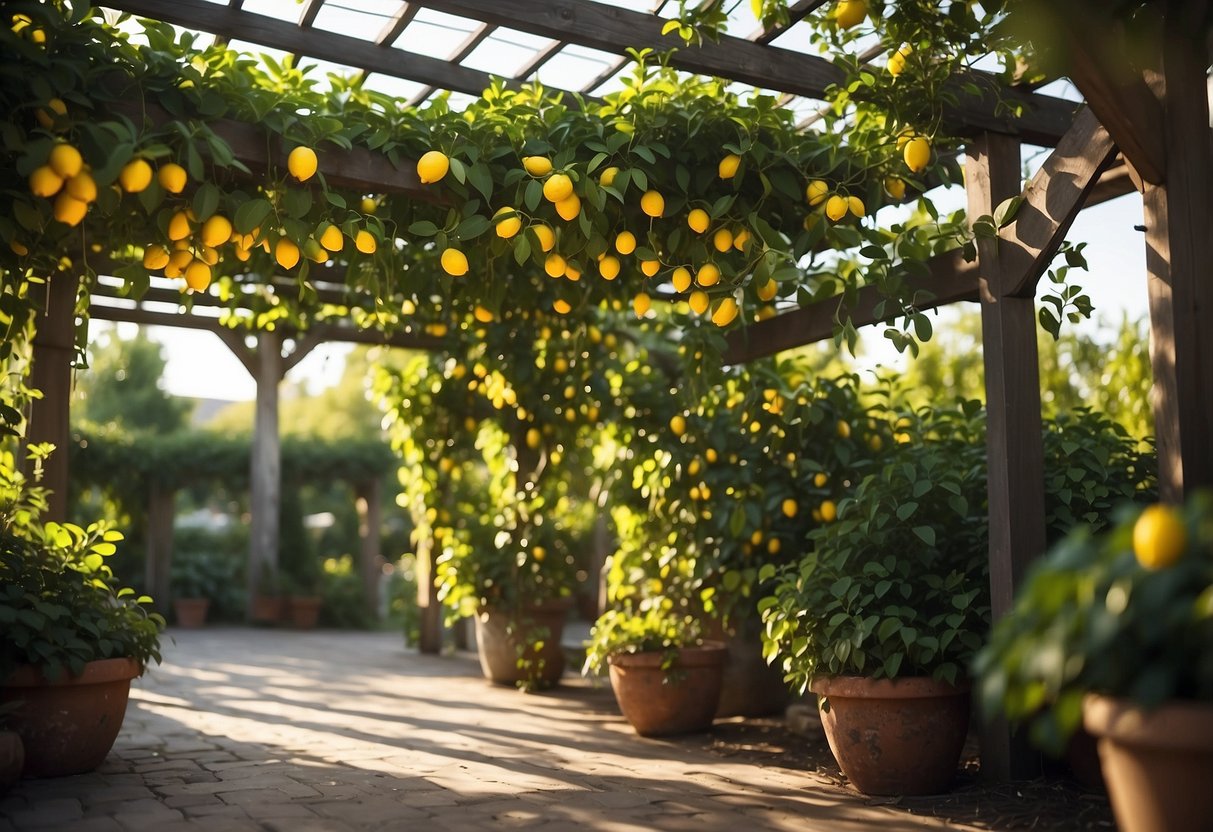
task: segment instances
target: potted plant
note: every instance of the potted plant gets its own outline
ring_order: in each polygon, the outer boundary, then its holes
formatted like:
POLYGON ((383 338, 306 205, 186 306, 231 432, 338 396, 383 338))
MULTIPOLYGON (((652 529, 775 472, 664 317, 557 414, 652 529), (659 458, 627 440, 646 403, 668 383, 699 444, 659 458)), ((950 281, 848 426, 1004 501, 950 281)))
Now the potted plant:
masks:
POLYGON ((10 454, 0 456, 0 631, 0 703, 18 702, 6 721, 24 740, 26 777, 59 776, 93 770, 105 759, 122 724, 131 680, 143 673, 149 661, 160 662, 159 637, 165 624, 162 617, 146 610, 152 599, 120 587, 106 563, 121 535, 97 522, 86 529, 70 524, 39 523, 39 512, 45 504, 45 491, 27 487, 24 477, 12 467, 10 454))
POLYGON ((205 625, 212 598, 217 590, 213 577, 204 558, 199 556, 177 556, 171 565, 170 588, 172 593, 174 617, 177 626, 186 629, 197 629, 205 625))
POLYGON ((265 563, 261 563, 258 573, 259 577, 255 591, 252 595, 248 612, 249 621, 254 624, 275 625, 282 620, 287 609, 286 600, 279 590, 279 579, 274 569, 265 563))
POLYGON ((616 699, 625 718, 639 735, 649 737, 709 731, 718 706, 727 647, 720 642, 704 642, 701 618, 668 596, 655 596, 605 611, 597 620, 591 632, 583 673, 599 675, 606 666, 616 699))
POLYGON ((1098 738, 1099 754, 1118 826, 1126 832, 1213 828, 1213 653, 1213 500, 1208 493, 1195 495, 1184 509, 1162 506, 1126 509, 1115 527, 1098 535, 1081 528, 1056 545, 1026 578, 1011 613, 999 622, 976 664, 985 711, 1029 724, 1034 742, 1055 752, 1081 724, 1098 738))
POLYGON ((808 533, 809 551, 799 562, 780 569, 768 566, 763 579, 775 581, 772 594, 761 601, 766 656, 784 670, 789 683, 818 693, 827 738, 838 764, 857 789, 868 794, 928 794, 946 789, 954 774, 968 727, 969 687, 966 670, 988 627, 984 493, 984 446, 973 438, 978 428, 975 405, 943 413, 915 431, 910 419, 900 427, 906 439, 879 472, 867 476, 839 505, 838 517, 808 533))
POLYGON ((285 591, 285 617, 294 629, 309 630, 316 628, 324 601, 319 590, 320 578, 318 574, 301 577, 285 575, 283 581, 285 591))

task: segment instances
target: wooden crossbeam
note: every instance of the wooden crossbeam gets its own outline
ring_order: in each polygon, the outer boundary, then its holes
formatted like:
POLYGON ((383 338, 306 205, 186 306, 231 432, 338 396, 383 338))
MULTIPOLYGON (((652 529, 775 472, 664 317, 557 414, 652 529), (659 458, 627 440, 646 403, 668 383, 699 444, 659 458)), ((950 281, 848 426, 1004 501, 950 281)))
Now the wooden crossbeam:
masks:
MULTIPOLYGON (((447 59, 449 63, 458 64, 464 60, 486 39, 499 27, 483 23, 473 31, 455 51, 447 59)), ((424 88, 409 101, 407 106, 417 106, 439 90, 433 86, 428 86, 424 88)))
POLYGON ((798 22, 817 9, 824 5, 829 0, 796 0, 787 6, 788 20, 786 24, 761 28, 750 35, 747 39, 753 42, 764 45, 772 42, 798 22))
MULTIPOLYGON (((899 310, 879 308, 885 297, 873 285, 859 289, 857 300, 849 308, 840 297, 825 299, 729 333, 724 360, 726 364, 740 364, 771 355, 781 351, 833 338, 836 319, 848 316, 856 327, 877 323, 897 317, 899 310)), ((923 301, 915 305, 918 310, 926 310, 956 302, 977 300, 979 288, 976 265, 964 260, 959 249, 931 258, 927 263, 931 273, 930 278, 910 282, 911 288, 923 295, 923 301)))
POLYGON ((321 8, 324 4, 325 0, 304 0, 303 7, 299 17, 298 24, 300 28, 308 28, 312 26, 321 8))

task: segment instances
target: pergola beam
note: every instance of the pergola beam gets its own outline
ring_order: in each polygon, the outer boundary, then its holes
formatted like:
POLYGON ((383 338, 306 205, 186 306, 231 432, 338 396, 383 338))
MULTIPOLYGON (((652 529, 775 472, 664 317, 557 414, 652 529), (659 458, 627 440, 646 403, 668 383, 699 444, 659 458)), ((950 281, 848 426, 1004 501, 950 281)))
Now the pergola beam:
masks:
MULTIPOLYGON (((727 364, 739 364, 833 337, 837 320, 848 317, 856 327, 882 322, 902 314, 900 309, 886 307, 883 303, 887 298, 874 286, 865 286, 858 291, 855 301, 848 306, 843 298, 837 296, 816 302, 729 333, 723 361, 727 364)), ((931 273, 929 278, 910 281, 911 288, 923 299, 914 306, 919 310, 927 310, 956 302, 977 300, 978 284, 975 265, 964 260, 962 252, 958 249, 932 258, 926 263, 931 273)))
POLYGON ((817 9, 824 5, 829 0, 796 0, 787 6, 788 20, 786 24, 762 28, 751 34, 747 40, 764 45, 771 43, 798 22, 817 9))

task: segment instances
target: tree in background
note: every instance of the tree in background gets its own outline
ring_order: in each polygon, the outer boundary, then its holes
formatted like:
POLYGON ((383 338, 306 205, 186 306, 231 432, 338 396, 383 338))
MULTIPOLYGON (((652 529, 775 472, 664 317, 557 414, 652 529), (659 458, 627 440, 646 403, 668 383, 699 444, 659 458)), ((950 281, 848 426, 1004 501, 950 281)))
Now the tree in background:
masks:
MULTIPOLYGON (((1107 415, 1139 440, 1153 435, 1153 420, 1149 397, 1152 379, 1148 347, 1148 321, 1131 319, 1124 315, 1110 343, 1073 328, 1065 330, 1056 341, 1040 330, 1038 336, 1043 414, 1048 418, 1079 407, 1088 407, 1107 415)), ((921 346, 920 356, 908 366, 898 385, 908 403, 915 406, 950 402, 958 398, 985 399, 980 313, 964 309, 950 326, 940 329, 935 338, 921 346)))
POLYGON ((190 407, 187 401, 170 395, 161 385, 166 364, 161 345, 147 337, 143 330, 139 330, 133 339, 121 339, 113 329, 89 346, 89 368, 78 373, 71 412, 73 422, 114 426, 125 431, 138 432, 170 433, 185 428, 190 407))

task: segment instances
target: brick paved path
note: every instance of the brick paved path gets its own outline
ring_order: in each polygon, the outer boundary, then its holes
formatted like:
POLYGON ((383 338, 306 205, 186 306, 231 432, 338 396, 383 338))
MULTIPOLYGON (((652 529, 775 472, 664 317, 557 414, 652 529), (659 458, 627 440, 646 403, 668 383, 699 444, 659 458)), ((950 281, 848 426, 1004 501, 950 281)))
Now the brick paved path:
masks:
POLYGON ((707 736, 662 740, 640 740, 618 714, 611 692, 566 674, 567 688, 532 696, 485 683, 473 656, 425 657, 405 649, 395 633, 312 633, 235 629, 172 632, 164 664, 136 682, 122 733, 105 765, 94 774, 47 780, 25 780, 0 801, 0 831, 45 829, 99 832, 382 830, 463 830, 513 828, 608 830, 888 830, 943 829, 946 824, 868 802, 807 772, 713 755, 707 736))

